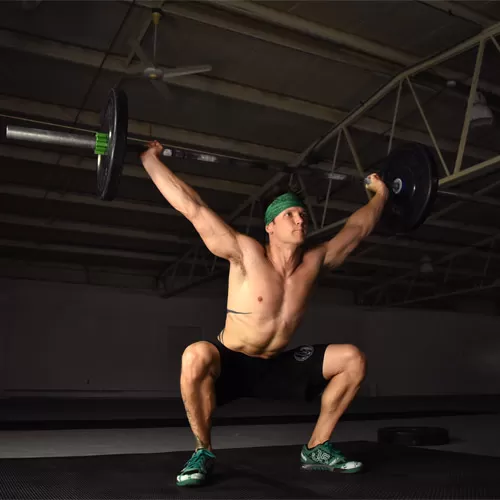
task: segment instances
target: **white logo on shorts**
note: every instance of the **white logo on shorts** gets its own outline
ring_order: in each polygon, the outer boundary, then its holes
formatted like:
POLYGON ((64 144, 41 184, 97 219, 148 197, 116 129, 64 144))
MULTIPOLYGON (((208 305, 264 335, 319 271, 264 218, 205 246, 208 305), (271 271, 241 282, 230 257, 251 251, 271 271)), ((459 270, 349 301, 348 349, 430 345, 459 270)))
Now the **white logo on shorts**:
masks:
POLYGON ((314 350, 313 346, 308 345, 306 346, 302 346, 296 349, 294 353, 294 359, 301 362, 306 360, 313 354, 314 350))

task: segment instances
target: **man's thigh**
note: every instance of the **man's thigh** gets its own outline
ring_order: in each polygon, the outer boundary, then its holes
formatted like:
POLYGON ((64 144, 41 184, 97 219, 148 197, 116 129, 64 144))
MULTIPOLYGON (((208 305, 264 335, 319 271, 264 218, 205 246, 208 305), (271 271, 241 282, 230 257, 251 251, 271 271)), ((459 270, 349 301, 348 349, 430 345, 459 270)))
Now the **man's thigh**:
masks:
POLYGON ((269 361, 269 364, 263 372, 259 373, 252 393, 257 397, 277 399, 293 399, 312 400, 324 390, 328 381, 323 376, 323 362, 327 344, 316 344, 314 345, 305 345, 286 351, 269 361))
POLYGON ((210 342, 218 349, 220 356, 220 373, 215 383, 216 401, 217 406, 221 406, 239 398, 250 396, 254 375, 251 369, 251 364, 253 359, 243 354, 228 349, 218 341, 210 342))

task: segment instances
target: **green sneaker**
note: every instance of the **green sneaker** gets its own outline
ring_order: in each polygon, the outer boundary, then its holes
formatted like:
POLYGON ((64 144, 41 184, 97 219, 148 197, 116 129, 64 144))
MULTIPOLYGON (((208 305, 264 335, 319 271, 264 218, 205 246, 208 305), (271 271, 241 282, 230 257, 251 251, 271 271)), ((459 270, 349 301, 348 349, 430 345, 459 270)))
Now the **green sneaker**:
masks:
POLYGON ((193 454, 189 460, 186 463, 177 477, 177 486, 199 486, 205 484, 208 480, 214 467, 215 455, 207 449, 198 449, 193 454))
POLYGON ((326 442, 316 446, 311 449, 304 445, 301 452, 301 468, 307 470, 320 470, 344 473, 357 473, 363 468, 363 464, 358 461, 348 461, 341 452, 333 447, 332 443, 326 440, 326 442))

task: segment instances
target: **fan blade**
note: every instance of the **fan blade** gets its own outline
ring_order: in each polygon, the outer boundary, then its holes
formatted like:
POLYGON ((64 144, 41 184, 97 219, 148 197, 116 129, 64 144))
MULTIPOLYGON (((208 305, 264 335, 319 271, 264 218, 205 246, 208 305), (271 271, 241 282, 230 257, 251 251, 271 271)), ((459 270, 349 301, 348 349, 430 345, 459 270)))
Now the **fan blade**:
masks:
POLYGON ((172 94, 168 88, 164 83, 154 80, 150 80, 151 83, 161 95, 166 102, 170 105, 173 98, 172 94))
POLYGON ((212 66, 208 65, 201 65, 197 66, 189 66, 177 68, 165 69, 164 68, 163 81, 165 81, 171 78, 181 76, 200 73, 208 72, 212 70, 212 66))

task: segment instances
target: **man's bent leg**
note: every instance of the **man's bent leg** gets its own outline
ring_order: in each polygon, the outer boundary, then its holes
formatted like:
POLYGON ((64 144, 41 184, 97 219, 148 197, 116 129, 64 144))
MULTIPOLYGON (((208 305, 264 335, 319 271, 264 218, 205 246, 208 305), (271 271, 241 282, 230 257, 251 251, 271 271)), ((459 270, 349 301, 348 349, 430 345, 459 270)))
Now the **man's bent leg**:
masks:
POLYGON ((220 357, 217 348, 212 344, 202 341, 188 346, 184 352, 182 359, 181 380, 181 392, 190 426, 196 440, 196 448, 193 454, 177 477, 177 486, 198 486, 204 484, 209 478, 213 468, 215 456, 212 452, 211 441, 211 417, 216 405, 215 388, 215 381, 220 373, 220 357))
POLYGON ((323 366, 323 377, 329 381, 322 395, 321 402, 321 411, 317 422, 308 444, 309 448, 324 442, 329 439, 340 417, 345 411, 358 391, 365 374, 365 356, 353 345, 329 345, 325 352, 323 366))
POLYGON ((320 415, 307 446, 303 448, 302 455, 303 468, 323 468, 329 470, 339 470, 343 472, 357 472, 363 466, 358 462, 348 462, 339 451, 334 449, 329 442, 330 437, 339 419, 353 399, 357 392, 364 377, 366 364, 364 355, 353 345, 329 345, 325 352, 323 366, 323 377, 329 381, 322 395, 320 415))
POLYGON ((185 350, 182 357, 182 364, 180 384, 182 397, 189 423, 196 440, 196 449, 203 448, 211 450, 211 417, 216 405, 215 388, 215 381, 220 373, 220 357, 217 349, 212 343, 201 341, 190 345, 185 350))

